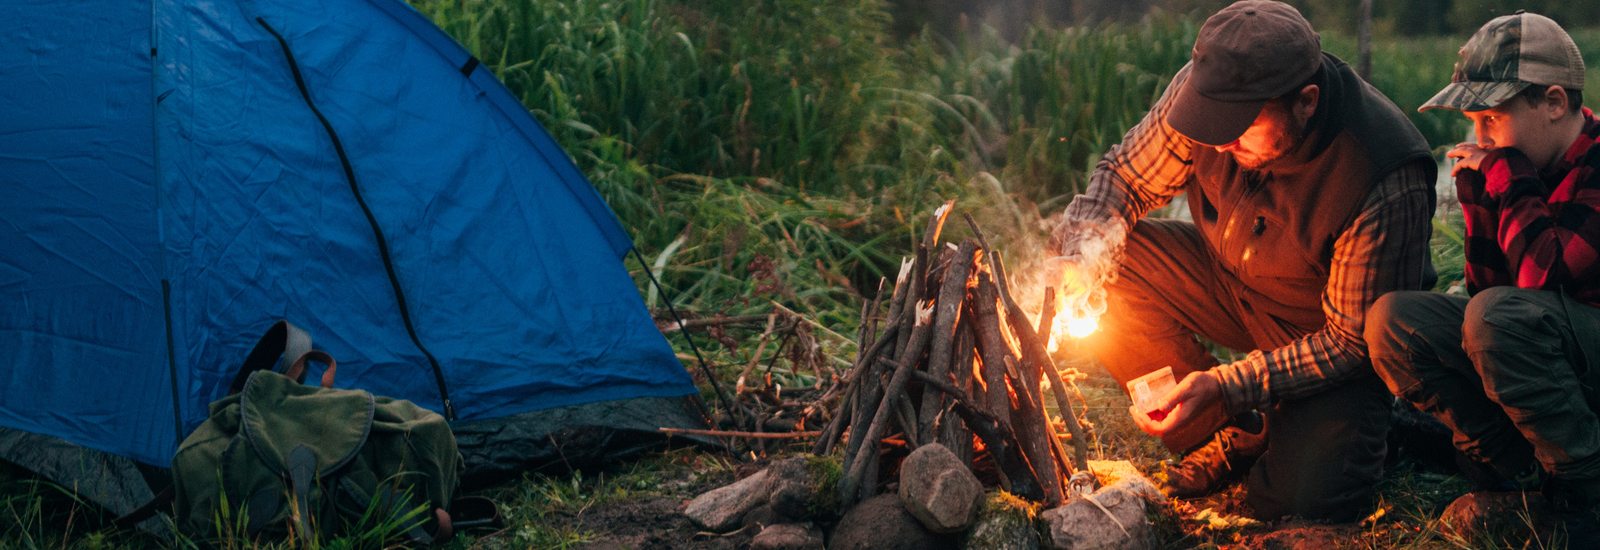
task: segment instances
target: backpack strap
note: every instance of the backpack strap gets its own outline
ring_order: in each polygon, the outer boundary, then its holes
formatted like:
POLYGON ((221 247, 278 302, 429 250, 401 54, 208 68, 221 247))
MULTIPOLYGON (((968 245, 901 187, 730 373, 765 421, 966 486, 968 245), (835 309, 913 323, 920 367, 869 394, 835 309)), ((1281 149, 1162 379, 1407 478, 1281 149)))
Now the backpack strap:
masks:
POLYGON ((311 350, 303 353, 296 358, 284 374, 288 377, 304 384, 308 360, 323 362, 327 366, 319 382, 322 388, 332 388, 334 383, 336 368, 336 362, 328 353, 318 350, 311 350))
POLYGON ((175 496, 175 485, 169 484, 149 501, 136 509, 113 520, 114 527, 121 529, 131 529, 139 523, 154 516, 164 508, 168 507, 173 503, 175 496))
POLYGON ((309 520, 313 513, 310 504, 310 491, 317 472, 317 458, 315 453, 308 445, 302 444, 297 446, 288 454, 285 466, 290 478, 292 495, 296 504, 296 525, 299 535, 306 541, 314 540, 315 534, 311 531, 309 520))
POLYGON ((287 371, 293 361, 312 349, 312 339, 306 331, 284 320, 278 320, 263 334, 249 354, 230 386, 229 395, 242 391, 250 374, 256 371, 270 369, 283 373, 287 371))

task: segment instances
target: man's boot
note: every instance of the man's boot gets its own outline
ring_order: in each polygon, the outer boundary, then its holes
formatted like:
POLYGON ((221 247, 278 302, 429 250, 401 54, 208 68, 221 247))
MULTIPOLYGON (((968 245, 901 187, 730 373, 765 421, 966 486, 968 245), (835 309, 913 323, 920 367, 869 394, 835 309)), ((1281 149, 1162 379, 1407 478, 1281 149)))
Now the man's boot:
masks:
POLYGON ((1247 471, 1266 450, 1266 440, 1263 423, 1259 414, 1249 413, 1235 418, 1235 423, 1221 430, 1204 445, 1186 455, 1178 464, 1167 469, 1167 478, 1162 484, 1162 490, 1172 498, 1194 498, 1203 496, 1215 491, 1230 474, 1247 471))

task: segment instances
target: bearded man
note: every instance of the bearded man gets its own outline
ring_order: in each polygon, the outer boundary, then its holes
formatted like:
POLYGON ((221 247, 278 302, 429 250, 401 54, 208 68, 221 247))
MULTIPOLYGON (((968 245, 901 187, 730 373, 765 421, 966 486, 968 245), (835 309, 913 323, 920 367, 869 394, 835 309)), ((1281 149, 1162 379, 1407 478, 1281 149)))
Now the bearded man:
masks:
POLYGON ((1180 499, 1214 491, 1233 472, 1247 473, 1248 502, 1257 518, 1301 517, 1342 521, 1358 519, 1369 509, 1383 465, 1392 397, 1373 372, 1363 334, 1366 309, 1386 291, 1430 288, 1435 279, 1429 253, 1436 167, 1425 140, 1399 109, 1336 57, 1321 51, 1319 36, 1297 10, 1283 2, 1244 0, 1219 11, 1201 27, 1191 59, 1148 114, 1097 164, 1086 192, 1074 199, 1052 237, 1064 293, 1078 306, 1104 298, 1101 329, 1083 343, 1122 383, 1170 365, 1179 383, 1151 409, 1131 411, 1140 426, 1186 458, 1168 471, 1164 489, 1180 499), (1193 222, 1143 217, 1183 193, 1193 222), (1196 336, 1247 355, 1222 365, 1196 336))

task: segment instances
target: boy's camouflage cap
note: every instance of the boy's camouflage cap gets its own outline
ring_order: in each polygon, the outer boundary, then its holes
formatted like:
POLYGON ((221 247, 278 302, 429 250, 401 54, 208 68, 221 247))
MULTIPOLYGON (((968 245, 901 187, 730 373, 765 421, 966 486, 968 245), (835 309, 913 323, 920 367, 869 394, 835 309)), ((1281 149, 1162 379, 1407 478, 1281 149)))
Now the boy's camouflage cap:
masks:
POLYGON ((1514 14, 1495 18, 1480 28, 1460 51, 1450 84, 1422 106, 1419 111, 1442 108, 1464 111, 1480 111, 1490 109, 1514 96, 1531 84, 1550 86, 1558 85, 1567 90, 1582 90, 1584 85, 1584 65, 1579 50, 1568 34, 1554 21, 1544 16, 1519 10, 1514 14))

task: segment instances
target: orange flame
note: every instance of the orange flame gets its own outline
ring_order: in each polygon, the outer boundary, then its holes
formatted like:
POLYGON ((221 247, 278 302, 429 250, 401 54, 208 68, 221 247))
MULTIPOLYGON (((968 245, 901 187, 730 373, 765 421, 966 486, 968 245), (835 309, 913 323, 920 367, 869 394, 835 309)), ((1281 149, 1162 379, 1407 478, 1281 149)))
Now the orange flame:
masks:
POLYGON ((1057 298, 1057 309, 1060 313, 1054 319, 1049 351, 1053 353, 1066 344, 1069 338, 1082 339, 1094 333, 1098 328, 1098 320, 1105 308, 1102 289, 1095 289, 1073 296, 1061 296, 1057 298))

